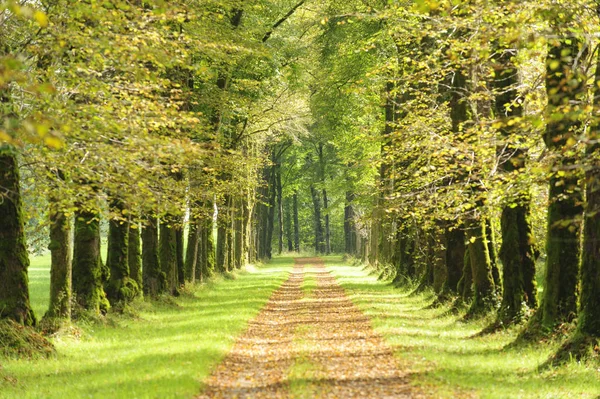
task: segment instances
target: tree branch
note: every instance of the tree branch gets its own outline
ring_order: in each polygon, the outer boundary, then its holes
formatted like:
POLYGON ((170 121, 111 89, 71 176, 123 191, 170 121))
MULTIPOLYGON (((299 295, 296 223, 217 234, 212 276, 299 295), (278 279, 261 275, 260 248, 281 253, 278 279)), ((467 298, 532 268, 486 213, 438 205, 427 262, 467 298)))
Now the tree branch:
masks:
POLYGON ((267 41, 271 36, 274 30, 283 23, 300 7, 305 3, 305 0, 301 0, 284 16, 274 24, 270 30, 264 35, 262 41, 263 43, 267 41))

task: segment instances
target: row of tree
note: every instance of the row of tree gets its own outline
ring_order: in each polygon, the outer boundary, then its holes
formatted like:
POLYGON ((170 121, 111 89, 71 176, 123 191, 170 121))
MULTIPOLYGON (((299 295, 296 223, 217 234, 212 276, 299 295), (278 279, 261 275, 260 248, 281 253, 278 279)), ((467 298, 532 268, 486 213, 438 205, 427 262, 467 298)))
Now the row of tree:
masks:
POLYGON ((276 156, 271 147, 302 130, 303 100, 292 95, 290 71, 296 64, 288 42, 276 33, 304 2, 257 2, 251 5, 233 1, 184 2, 134 1, 75 2, 52 0, 34 3, 0 2, 0 189, 0 316, 30 326, 37 322, 29 303, 27 270, 29 262, 28 236, 47 234, 51 258, 51 297, 47 319, 69 319, 72 312, 100 315, 113 306, 123 306, 142 294, 152 298, 163 293, 177 295, 183 283, 202 280, 214 273, 226 273, 254 260, 271 257, 271 238, 274 217, 270 182, 276 156), (101 247, 106 233, 108 254, 103 262, 101 247), (104 234, 103 219, 109 226, 104 234))
POLYGON ((554 331, 563 323, 578 322, 574 339, 590 350, 589 339, 600 336, 600 253, 598 249, 598 89, 600 82, 597 3, 590 1, 525 3, 510 1, 473 1, 454 2, 422 1, 396 3, 356 2, 335 5, 322 36, 320 67, 328 73, 321 79, 333 87, 316 93, 311 104, 316 121, 338 153, 337 167, 351 178, 347 186, 346 251, 379 268, 398 284, 416 281, 420 290, 431 286, 441 303, 452 298, 469 305, 466 318, 497 312, 497 320, 492 329, 522 322, 533 314, 525 332, 554 331), (543 296, 538 299, 536 266, 542 273, 543 296), (369 184, 350 174, 356 169, 373 179, 369 184), (374 160, 376 164, 365 168, 365 162, 374 160), (537 261, 542 254, 545 260, 543 267, 537 261), (357 136, 367 143, 356 143, 357 136))

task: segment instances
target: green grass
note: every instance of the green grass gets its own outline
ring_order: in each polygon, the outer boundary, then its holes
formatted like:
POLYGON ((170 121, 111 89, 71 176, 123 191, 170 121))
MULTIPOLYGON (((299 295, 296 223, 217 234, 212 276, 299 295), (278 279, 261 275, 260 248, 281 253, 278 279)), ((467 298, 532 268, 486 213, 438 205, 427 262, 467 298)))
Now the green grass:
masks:
MULTIPOLYGON (((30 361, 3 360, 0 369, 0 398, 151 398, 192 397, 199 393, 203 381, 228 352, 237 336, 245 329, 248 320, 256 315, 275 289, 283 282, 291 268, 292 258, 278 258, 267 265, 239 273, 235 280, 218 280, 193 288, 193 294, 185 295, 173 301, 140 302, 136 304, 138 315, 134 317, 112 316, 108 325, 76 325, 82 336, 76 339, 71 335, 63 335, 54 339, 58 354, 55 358, 30 361)), ((31 299, 37 313, 47 305, 48 272, 32 270, 32 281, 31 299)), ((43 268, 44 259, 34 259, 32 268, 43 268)))
POLYGON ((50 254, 45 255, 30 257, 30 266, 28 270, 29 280, 30 300, 31 306, 38 320, 42 318, 48 309, 50 293, 49 291, 50 277, 50 265, 51 263, 50 254))
POLYGON ((458 321, 462 315, 450 315, 445 307, 428 308, 433 298, 428 294, 411 295, 409 290, 397 289, 384 282, 379 281, 361 266, 349 266, 343 263, 339 257, 326 257, 328 269, 335 275, 353 301, 372 319, 374 327, 394 349, 401 361, 413 374, 415 383, 435 392, 434 397, 451 397, 460 396, 460 391, 474 391, 477 397, 488 398, 597 398, 600 393, 600 369, 597 363, 580 364, 573 362, 562 367, 541 372, 537 372, 537 366, 545 361, 558 346, 557 342, 517 349, 502 349, 514 340, 518 332, 516 328, 486 336, 473 338, 490 320, 466 323, 458 321))

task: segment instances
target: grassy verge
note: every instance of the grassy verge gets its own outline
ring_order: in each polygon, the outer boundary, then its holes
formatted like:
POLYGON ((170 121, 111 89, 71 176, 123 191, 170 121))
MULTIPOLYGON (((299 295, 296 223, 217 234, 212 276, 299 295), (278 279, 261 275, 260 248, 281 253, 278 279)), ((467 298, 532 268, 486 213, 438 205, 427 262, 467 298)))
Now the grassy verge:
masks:
POLYGON ((414 383, 435 392, 435 397, 454 397, 456 388, 474 392, 477 397, 488 398, 597 398, 600 393, 600 370, 597 363, 580 364, 572 362, 563 367, 541 372, 536 369, 561 344, 557 342, 516 349, 502 349, 516 338, 519 329, 512 329, 486 336, 473 338, 490 320, 481 320, 477 322, 463 323, 458 321, 462 315, 453 315, 444 307, 429 309, 433 297, 427 294, 411 295, 410 291, 395 288, 384 282, 379 281, 361 266, 348 266, 338 257, 326 257, 328 270, 333 273, 352 299, 372 320, 374 328, 385 337, 403 363, 414 375, 414 383))
MULTIPOLYGON (((152 398, 191 397, 199 393, 202 381, 209 375, 212 367, 222 360, 232 345, 236 336, 244 330, 248 320, 256 315, 275 289, 282 283, 291 267, 292 258, 278 258, 267 265, 239 273, 237 279, 225 281, 217 279, 207 284, 194 287, 191 292, 177 299, 136 303, 136 316, 112 316, 108 325, 76 325, 79 334, 62 335, 54 339, 58 354, 55 358, 30 361, 0 360, 0 398, 78 398, 83 397, 106 398, 152 398)), ((39 277, 32 274, 31 281, 36 282, 31 291, 32 302, 37 311, 47 305, 47 286, 41 273, 39 277)))

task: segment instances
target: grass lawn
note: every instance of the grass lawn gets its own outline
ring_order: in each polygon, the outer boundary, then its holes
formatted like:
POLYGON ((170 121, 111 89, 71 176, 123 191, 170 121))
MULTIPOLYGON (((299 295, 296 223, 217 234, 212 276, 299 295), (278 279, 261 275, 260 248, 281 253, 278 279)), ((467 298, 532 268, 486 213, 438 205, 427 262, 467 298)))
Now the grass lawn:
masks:
POLYGON ((411 295, 411 291, 394 288, 387 283, 379 281, 361 266, 349 266, 338 257, 326 257, 328 268, 337 278, 353 301, 371 318, 374 328, 385 337, 386 341, 393 346, 398 356, 414 374, 415 384, 423 386, 425 390, 436 392, 434 397, 453 397, 450 388, 459 387, 467 393, 473 390, 476 397, 489 398, 598 398, 600 394, 600 368, 598 363, 580 364, 573 362, 563 367, 541 372, 537 372, 537 366, 546 360, 551 352, 557 348, 557 342, 518 349, 502 350, 505 346, 513 341, 518 333, 517 328, 482 337, 472 338, 486 325, 486 321, 465 323, 458 321, 461 315, 448 314, 446 307, 428 308, 432 301, 432 296, 427 294, 411 295))
MULTIPOLYGON (((282 257, 258 268, 240 272, 235 280, 218 279, 192 289, 190 293, 173 300, 142 302, 134 304, 138 314, 134 316, 110 316, 107 325, 89 324, 76 324, 76 330, 82 334, 76 337, 72 334, 60 336, 54 339, 58 354, 54 358, 28 361, 2 360, 0 368, 0 398, 159 398, 192 397, 199 393, 202 382, 227 353, 237 336, 244 330, 248 320, 256 315, 275 289, 282 283, 291 269, 292 259, 282 257)), ((31 283, 31 300, 37 315, 42 316, 48 306, 49 258, 32 258, 31 283)))

